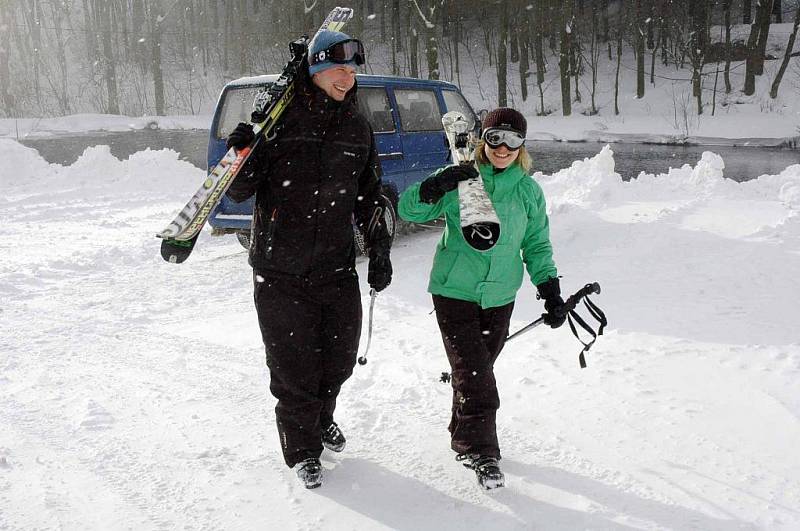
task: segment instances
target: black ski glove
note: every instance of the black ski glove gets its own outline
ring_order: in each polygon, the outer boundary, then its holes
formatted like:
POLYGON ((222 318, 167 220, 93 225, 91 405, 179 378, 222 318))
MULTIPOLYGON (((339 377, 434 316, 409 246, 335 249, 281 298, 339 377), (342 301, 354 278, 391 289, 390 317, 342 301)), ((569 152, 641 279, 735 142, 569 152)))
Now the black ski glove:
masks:
POLYGON ((383 249, 377 248, 371 250, 368 268, 368 282, 369 286, 379 292, 383 290, 390 285, 392 278, 392 267, 390 259, 390 254, 388 249, 383 249))
POLYGON ((558 328, 565 322, 568 311, 561 295, 559 278, 552 278, 541 284, 537 285, 539 297, 544 300, 544 306, 547 313, 543 314, 544 319, 544 323, 553 328, 558 328))
POLYGON ((227 138, 226 145, 227 149, 234 148, 240 150, 250 145, 255 137, 252 124, 244 122, 240 122, 227 138))
POLYGON ((437 202, 448 192, 457 188, 460 181, 471 179, 479 176, 478 172, 473 165, 467 166, 449 166, 439 173, 424 180, 421 184, 419 190, 419 197, 422 202, 432 204, 437 202))

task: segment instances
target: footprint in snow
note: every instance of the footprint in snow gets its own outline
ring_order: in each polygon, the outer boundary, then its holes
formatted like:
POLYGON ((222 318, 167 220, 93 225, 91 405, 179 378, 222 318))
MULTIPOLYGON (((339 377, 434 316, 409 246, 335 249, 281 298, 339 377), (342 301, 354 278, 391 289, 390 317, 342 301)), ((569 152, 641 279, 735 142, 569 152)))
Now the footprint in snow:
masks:
POLYGON ((82 427, 89 430, 101 430, 110 429, 115 422, 114 417, 105 409, 94 401, 90 400, 87 407, 87 413, 80 425, 82 427))

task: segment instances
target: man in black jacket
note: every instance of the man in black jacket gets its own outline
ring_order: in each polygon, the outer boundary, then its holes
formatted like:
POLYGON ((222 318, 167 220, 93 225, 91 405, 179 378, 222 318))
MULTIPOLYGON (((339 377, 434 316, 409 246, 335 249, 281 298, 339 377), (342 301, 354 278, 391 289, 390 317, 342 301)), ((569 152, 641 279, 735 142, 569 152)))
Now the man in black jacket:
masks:
MULTIPOLYGON (((346 440, 333 418, 337 395, 355 366, 362 320, 361 300, 355 265, 353 218, 365 235, 370 252, 368 284, 379 292, 391 283, 390 235, 382 214, 386 204, 381 192, 381 172, 371 127, 356 107, 355 67, 364 62, 362 43, 340 32, 324 31, 310 44, 308 72, 299 76, 296 95, 280 120, 275 137, 259 146, 230 188, 227 195, 240 202, 256 195, 249 261, 254 270, 255 302, 270 374, 270 390, 278 400, 276 410, 277 425, 285 463, 292 468, 308 489, 322 484, 322 471, 319 459, 323 446, 336 452, 343 450, 346 440)), ((243 148, 253 140, 252 126, 241 122, 228 138, 228 147, 243 148)))

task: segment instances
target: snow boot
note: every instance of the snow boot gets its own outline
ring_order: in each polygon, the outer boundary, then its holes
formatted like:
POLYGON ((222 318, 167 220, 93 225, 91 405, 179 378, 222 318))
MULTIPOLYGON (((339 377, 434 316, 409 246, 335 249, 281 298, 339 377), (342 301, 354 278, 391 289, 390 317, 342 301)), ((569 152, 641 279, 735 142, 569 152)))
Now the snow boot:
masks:
POLYGON ((299 479, 307 489, 313 489, 322 485, 322 469, 320 461, 318 458, 308 458, 296 464, 294 468, 299 479))
POLYGON ((324 447, 334 452, 342 452, 346 444, 346 439, 338 426, 335 422, 331 422, 331 424, 326 428, 322 430, 321 440, 324 447))
POLYGON ((475 471, 479 485, 486 490, 490 490, 504 486, 504 476, 499 467, 498 460, 494 457, 475 454, 459 454, 456 458, 457 461, 462 462, 463 466, 475 471))

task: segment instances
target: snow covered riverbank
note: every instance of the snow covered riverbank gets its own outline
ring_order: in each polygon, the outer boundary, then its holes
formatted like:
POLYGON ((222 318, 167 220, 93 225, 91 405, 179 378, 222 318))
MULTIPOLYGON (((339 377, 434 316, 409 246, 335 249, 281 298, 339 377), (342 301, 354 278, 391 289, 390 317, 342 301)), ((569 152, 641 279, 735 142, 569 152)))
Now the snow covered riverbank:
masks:
MULTIPOLYGON (((708 152, 694 166, 624 182, 615 173, 611 149, 553 175, 535 175, 548 197, 557 263, 568 292, 598 280, 604 292, 594 300, 609 314, 610 328, 587 356, 588 369, 578 368, 579 345, 566 327, 555 331, 538 329, 507 346, 496 365, 502 405, 498 418, 508 488, 487 496, 475 487, 473 475, 455 462, 448 446, 449 388, 436 380, 447 366, 425 285, 438 233, 428 230, 400 238, 393 252, 395 282, 377 301, 370 361, 344 386, 337 417, 350 441, 342 455, 323 454, 327 483, 313 492, 301 488, 280 457, 245 253, 233 239, 202 235, 194 256, 180 267, 162 262, 154 236, 192 193, 205 174, 170 151, 144 151, 119 161, 104 147, 89 148, 73 166, 48 165, 34 150, 0 139, 0 154, 15 174, 5 173, 0 208, 0 513, 0 528, 123 529, 184 528, 207 529, 796 529, 800 524, 800 390, 800 330, 797 326, 800 265, 800 165, 740 185, 724 178, 724 160, 708 152)), ((521 290, 514 316, 514 330, 543 311, 530 285, 521 290)))

